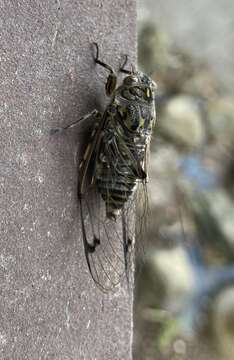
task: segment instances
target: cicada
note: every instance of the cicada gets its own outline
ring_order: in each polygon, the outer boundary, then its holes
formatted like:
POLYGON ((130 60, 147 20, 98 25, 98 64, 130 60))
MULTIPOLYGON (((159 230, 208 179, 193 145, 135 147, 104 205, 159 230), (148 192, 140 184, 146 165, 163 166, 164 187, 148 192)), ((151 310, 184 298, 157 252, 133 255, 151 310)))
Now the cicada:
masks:
POLYGON ((80 206, 81 226, 85 255, 90 273, 96 284, 104 291, 111 290, 117 286, 125 273, 129 282, 129 274, 130 258, 132 253, 134 234, 134 205, 138 186, 142 185, 144 190, 147 180, 147 159, 152 130, 156 120, 155 105, 155 98, 156 84, 150 77, 138 71, 132 65, 130 69, 125 69, 128 61, 128 56, 118 71, 125 74, 121 84, 117 86, 117 74, 112 67, 99 59, 99 46, 94 42, 95 52, 94 60, 97 64, 105 68, 109 73, 105 86, 106 95, 110 97, 110 101, 103 114, 95 109, 90 113, 84 116, 73 123, 61 128, 52 129, 53 133, 62 131, 77 125, 81 121, 85 121, 92 116, 94 124, 92 132, 78 169, 78 199, 80 206))

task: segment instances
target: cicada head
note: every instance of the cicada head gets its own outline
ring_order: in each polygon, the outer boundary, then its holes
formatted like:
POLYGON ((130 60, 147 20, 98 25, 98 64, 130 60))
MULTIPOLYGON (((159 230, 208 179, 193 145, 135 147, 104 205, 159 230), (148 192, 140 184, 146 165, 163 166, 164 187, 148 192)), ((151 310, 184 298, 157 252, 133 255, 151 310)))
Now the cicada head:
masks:
POLYGON ((151 77, 141 72, 139 72, 137 73, 138 81, 139 82, 141 86, 145 86, 148 87, 154 92, 156 91, 157 87, 156 83, 150 78, 151 77))
POLYGON ((157 86, 155 82, 147 75, 141 72, 134 71, 123 79, 123 87, 132 95, 132 99, 135 95, 135 99, 150 103, 154 101, 155 97, 155 92, 157 88, 157 86))
POLYGON ((119 113, 122 113, 122 121, 125 127, 131 132, 135 133, 139 133, 144 132, 145 134, 150 132, 154 123, 155 119, 155 92, 157 87, 156 84, 150 77, 143 73, 132 70, 124 79, 122 84, 117 90, 117 95, 116 99, 120 104, 119 113))

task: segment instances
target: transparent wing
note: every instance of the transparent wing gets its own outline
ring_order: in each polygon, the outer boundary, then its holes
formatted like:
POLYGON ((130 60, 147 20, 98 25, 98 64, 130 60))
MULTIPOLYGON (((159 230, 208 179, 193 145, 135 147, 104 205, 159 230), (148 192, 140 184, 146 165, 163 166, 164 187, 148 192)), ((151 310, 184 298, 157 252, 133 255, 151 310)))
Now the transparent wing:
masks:
POLYGON ((90 273, 97 286, 102 290, 105 291, 113 290, 120 282, 126 276, 127 281, 129 281, 129 268, 131 252, 130 248, 131 244, 128 238, 128 234, 129 220, 127 219, 123 210, 116 222, 106 218, 106 211, 104 202, 94 188, 89 193, 84 195, 82 199, 80 199, 81 213, 81 222, 85 253, 86 258, 90 273))
MULTIPOLYGON (((104 119, 92 136, 85 152, 84 158, 81 163, 79 171, 78 188, 78 195, 80 206, 81 226, 85 253, 86 259, 90 273, 97 286, 103 291, 113 290, 121 281, 125 277, 129 283, 129 273, 132 242, 131 236, 135 233, 131 230, 131 220, 129 210, 126 212, 124 207, 116 221, 111 220, 106 217, 105 203, 98 192, 93 181, 95 174, 97 161, 102 143, 102 133, 101 129, 105 126, 104 119)), ((113 171, 106 175, 113 181, 116 175, 113 171)))
POLYGON ((146 255, 147 243, 148 231, 147 233, 148 228, 148 224, 150 217, 150 210, 147 185, 148 181, 149 158, 150 156, 150 140, 146 146, 144 158, 143 168, 146 174, 146 178, 138 182, 138 185, 134 197, 133 201, 135 202, 135 216, 136 220, 135 233, 135 247, 134 249, 136 261, 135 272, 135 278, 140 273, 145 260, 146 255))
MULTIPOLYGON (((139 159, 137 159, 136 154, 124 149, 125 158, 121 158, 121 152, 118 145, 123 139, 115 139, 106 153, 107 155, 107 161, 110 165, 106 176, 110 182, 114 183, 119 176, 119 168, 111 165, 115 163, 117 157, 119 162, 124 162, 125 170, 121 175, 124 182, 129 183, 129 176, 138 176, 139 179, 135 190, 126 203, 116 221, 107 218, 106 213, 106 206, 92 180, 95 176, 97 160, 99 157, 103 142, 101 138, 102 131, 100 130, 105 126, 104 122, 100 125, 87 147, 81 169, 79 183, 79 199, 80 205, 81 225, 86 259, 91 276, 99 288, 103 291, 113 290, 121 281, 125 277, 128 284, 132 278, 130 274, 133 252, 133 247, 135 236, 135 214, 136 214, 137 234, 141 234, 145 231, 148 214, 148 202, 145 171, 139 159), (139 205, 136 213, 136 202, 139 205)), ((139 241, 136 247, 136 253, 144 253, 143 241, 139 241)), ((121 143, 122 150, 125 146, 121 143)))
POLYGON ((146 252, 147 244, 147 233, 149 214, 150 211, 149 206, 147 188, 147 184, 144 180, 137 182, 137 187, 133 195, 129 200, 126 205, 124 210, 127 218, 131 218, 134 219, 134 227, 132 222, 128 229, 128 234, 129 238, 134 239, 134 262, 137 261, 137 266, 135 266, 135 277, 138 276, 138 272, 141 271, 142 266, 144 262, 146 252))

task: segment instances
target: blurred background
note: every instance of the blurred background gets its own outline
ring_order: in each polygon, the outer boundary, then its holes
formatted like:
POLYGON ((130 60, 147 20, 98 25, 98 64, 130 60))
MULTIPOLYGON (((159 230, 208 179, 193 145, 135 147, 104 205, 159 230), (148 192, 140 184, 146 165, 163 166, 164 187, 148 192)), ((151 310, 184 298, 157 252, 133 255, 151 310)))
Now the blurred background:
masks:
POLYGON ((224 0, 217 2, 206 0, 189 1, 185 0, 138 0, 138 65, 141 70, 151 75, 158 85, 157 104, 157 121, 152 140, 148 191, 150 210, 147 216, 147 232, 140 231, 137 240, 137 261, 134 317, 135 317, 134 360, 173 359, 225 360, 234 359, 234 159, 234 1, 224 0))

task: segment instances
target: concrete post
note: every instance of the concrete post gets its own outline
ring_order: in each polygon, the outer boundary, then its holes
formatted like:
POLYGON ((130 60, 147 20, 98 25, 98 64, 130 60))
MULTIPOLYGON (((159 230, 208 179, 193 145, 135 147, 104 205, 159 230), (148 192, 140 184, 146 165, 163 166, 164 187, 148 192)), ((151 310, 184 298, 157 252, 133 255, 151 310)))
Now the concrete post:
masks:
POLYGON ((132 62, 136 62, 135 53, 136 36, 135 31, 135 0, 64 0, 16 1, 0 0, 0 150, 0 212, 1 216, 0 257, 0 358, 6 360, 53 360, 86 360, 131 359, 132 315, 132 296, 122 287, 117 293, 104 295, 95 286, 90 277, 85 260, 79 225, 76 194, 77 168, 75 161, 79 143, 87 140, 84 130, 91 126, 90 121, 85 124, 83 130, 74 129, 59 137, 50 138, 49 131, 52 127, 68 124, 95 108, 103 110, 105 106, 104 82, 107 72, 95 66, 90 45, 93 41, 99 42, 101 55, 116 68, 121 60, 121 54, 128 53, 132 62))

